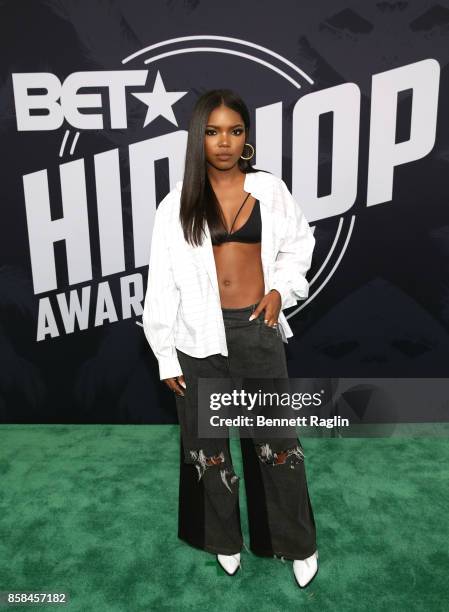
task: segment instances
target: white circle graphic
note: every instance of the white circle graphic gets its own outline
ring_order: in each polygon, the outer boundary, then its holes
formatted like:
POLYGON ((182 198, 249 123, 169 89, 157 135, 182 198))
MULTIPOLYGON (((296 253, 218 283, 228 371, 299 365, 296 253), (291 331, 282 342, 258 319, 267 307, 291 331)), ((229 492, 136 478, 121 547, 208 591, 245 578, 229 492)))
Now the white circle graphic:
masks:
MULTIPOLYGON (((147 65, 172 56, 189 53, 218 53, 234 55, 262 65, 276 73, 296 88, 300 89, 301 85, 298 81, 298 75, 310 84, 314 84, 313 79, 292 62, 268 48, 246 40, 231 37, 214 35, 192 35, 168 39, 148 46, 128 56, 121 61, 123 65, 137 59, 147 65), (188 46, 193 40, 220 41, 234 45, 236 49, 231 49, 227 47, 194 47, 188 46), (187 43, 185 47, 169 50, 154 55, 154 50, 180 43, 187 43), (269 61, 256 55, 241 51, 240 47, 253 49, 257 53, 274 58, 269 61), (274 60, 281 64, 282 68, 273 63, 274 60)), ((309 295, 309 297, 287 315, 287 319, 293 317, 310 303, 323 289, 331 279, 339 265, 347 249, 353 231, 355 220, 355 214, 348 220, 341 216, 330 248, 317 272, 309 282, 310 289, 320 281, 320 284, 309 295), (336 257, 329 271, 330 261, 332 256, 336 257)))

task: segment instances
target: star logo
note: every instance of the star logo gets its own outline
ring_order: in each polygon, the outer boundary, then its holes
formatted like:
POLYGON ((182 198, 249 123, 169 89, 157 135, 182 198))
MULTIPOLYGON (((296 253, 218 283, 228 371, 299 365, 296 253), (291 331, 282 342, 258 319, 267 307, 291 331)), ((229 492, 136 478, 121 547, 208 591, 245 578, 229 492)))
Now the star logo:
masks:
POLYGON ((144 127, 150 123, 156 118, 161 115, 176 126, 178 126, 172 107, 172 105, 189 92, 186 91, 182 92, 167 92, 166 90, 159 71, 158 70, 152 93, 131 93, 149 107, 145 118, 144 127))

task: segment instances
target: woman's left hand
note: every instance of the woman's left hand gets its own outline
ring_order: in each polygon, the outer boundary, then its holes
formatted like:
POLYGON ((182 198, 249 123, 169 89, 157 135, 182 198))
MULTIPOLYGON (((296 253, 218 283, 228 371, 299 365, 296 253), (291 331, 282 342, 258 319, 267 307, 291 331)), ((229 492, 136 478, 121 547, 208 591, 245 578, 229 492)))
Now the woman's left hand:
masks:
POLYGON ((265 311, 264 322, 270 326, 277 325, 278 321, 278 317, 281 309, 281 296, 279 292, 273 289, 265 295, 259 303, 249 319, 252 320, 257 317, 263 311, 265 311))

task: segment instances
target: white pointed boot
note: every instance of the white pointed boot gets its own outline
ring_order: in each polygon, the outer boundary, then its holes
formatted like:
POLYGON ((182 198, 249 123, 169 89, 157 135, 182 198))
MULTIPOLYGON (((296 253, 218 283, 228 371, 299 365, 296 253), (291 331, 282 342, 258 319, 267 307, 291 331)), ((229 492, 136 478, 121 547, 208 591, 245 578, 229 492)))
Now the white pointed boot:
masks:
POLYGON ((217 560, 218 562, 228 575, 234 575, 241 566, 240 563, 240 553, 236 553, 235 555, 230 555, 217 554, 217 560))
POLYGON ((318 571, 318 551, 316 550, 311 556, 304 560, 293 560, 293 568, 294 576, 299 587, 304 589, 311 582, 316 575, 318 571))

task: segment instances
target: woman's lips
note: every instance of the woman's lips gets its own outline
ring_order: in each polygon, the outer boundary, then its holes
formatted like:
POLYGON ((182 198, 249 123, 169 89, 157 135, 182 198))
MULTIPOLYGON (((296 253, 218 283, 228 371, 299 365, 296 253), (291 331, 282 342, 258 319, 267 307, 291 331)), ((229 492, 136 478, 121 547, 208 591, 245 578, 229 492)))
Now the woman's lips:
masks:
POLYGON ((231 155, 233 154, 227 154, 223 153, 221 154, 217 154, 216 156, 221 159, 228 159, 233 156, 231 155))

